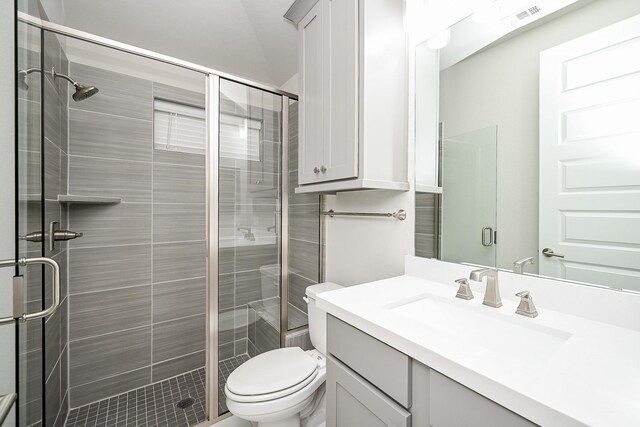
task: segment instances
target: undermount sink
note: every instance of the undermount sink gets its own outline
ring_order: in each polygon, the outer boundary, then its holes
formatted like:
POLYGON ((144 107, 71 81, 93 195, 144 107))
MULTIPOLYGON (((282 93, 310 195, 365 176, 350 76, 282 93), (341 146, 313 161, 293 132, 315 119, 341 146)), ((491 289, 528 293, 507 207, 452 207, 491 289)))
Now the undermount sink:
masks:
POLYGON ((452 339, 460 341, 461 345, 472 349, 478 358, 486 357, 504 359, 510 366, 544 366, 552 355, 557 352, 572 335, 571 333, 536 323, 532 319, 512 317, 505 311, 506 307, 495 309, 483 306, 469 304, 464 307, 465 301, 450 300, 429 294, 387 305, 383 307, 398 315, 445 334, 452 339))

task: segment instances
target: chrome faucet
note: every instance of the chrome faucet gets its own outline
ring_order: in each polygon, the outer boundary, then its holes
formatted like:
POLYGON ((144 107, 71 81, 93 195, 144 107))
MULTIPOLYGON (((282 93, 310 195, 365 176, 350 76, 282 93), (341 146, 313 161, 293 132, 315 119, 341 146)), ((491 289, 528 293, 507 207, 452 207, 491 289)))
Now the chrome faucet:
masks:
POLYGON ((516 313, 525 316, 533 318, 537 316, 538 314, 532 298, 529 291, 523 291, 516 294, 516 296, 522 298, 517 308, 516 313))
POLYGON ((479 281, 486 277, 487 281, 483 303, 485 305, 496 308, 501 307, 502 303, 499 291, 498 280, 498 274, 497 270, 489 268, 481 269, 475 270, 470 273, 470 280, 479 281))
POLYGON ((267 232, 274 231, 274 233, 277 229, 277 226, 275 225, 266 227, 267 232))
POLYGON ((255 237, 251 230, 251 227, 238 227, 237 229, 238 231, 242 231, 245 233, 244 236, 245 239, 251 241, 255 241, 255 237))
POLYGON ((534 258, 532 257, 528 257, 516 261, 513 263, 514 267, 513 272, 519 274, 523 274, 525 266, 530 264, 533 265, 534 263, 534 258))
POLYGON ((460 285, 456 295, 457 298, 459 298, 467 300, 473 299, 473 294, 470 288, 470 286, 467 278, 461 278, 454 281, 460 285))

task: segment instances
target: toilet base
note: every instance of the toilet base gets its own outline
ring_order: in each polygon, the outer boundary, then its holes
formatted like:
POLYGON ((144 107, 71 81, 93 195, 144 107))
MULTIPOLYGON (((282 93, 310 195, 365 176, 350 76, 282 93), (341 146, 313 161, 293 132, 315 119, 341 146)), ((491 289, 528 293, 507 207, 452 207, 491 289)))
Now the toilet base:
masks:
POLYGON ((298 413, 294 415, 289 417, 281 420, 273 421, 265 421, 257 423, 257 427, 300 427, 300 418, 298 413))

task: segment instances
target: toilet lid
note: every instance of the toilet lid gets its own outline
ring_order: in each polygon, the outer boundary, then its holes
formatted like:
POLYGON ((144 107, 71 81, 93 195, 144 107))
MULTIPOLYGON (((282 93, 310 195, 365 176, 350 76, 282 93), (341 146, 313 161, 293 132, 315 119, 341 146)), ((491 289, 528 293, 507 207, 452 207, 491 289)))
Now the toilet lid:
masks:
POLYGON ((243 364, 231 373, 227 380, 226 388, 235 395, 253 396, 269 394, 289 389, 305 381, 315 373, 318 367, 316 361, 310 357, 300 347, 292 347, 268 351, 253 358, 243 364))

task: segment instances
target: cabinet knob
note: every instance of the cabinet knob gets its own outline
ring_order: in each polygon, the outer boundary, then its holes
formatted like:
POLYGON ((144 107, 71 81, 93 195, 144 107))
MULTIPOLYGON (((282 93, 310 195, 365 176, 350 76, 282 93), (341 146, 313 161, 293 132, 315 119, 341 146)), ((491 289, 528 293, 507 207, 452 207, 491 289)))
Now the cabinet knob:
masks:
POLYGON ((314 170, 313 170, 315 174, 318 174, 320 171, 321 170, 317 168, 319 167, 314 167, 314 170))
POLYGON ((321 166, 320 170, 323 174, 326 173, 327 169, 324 165, 322 166, 321 166))

